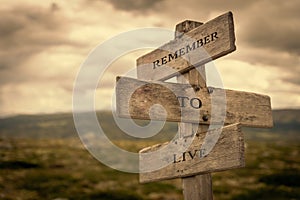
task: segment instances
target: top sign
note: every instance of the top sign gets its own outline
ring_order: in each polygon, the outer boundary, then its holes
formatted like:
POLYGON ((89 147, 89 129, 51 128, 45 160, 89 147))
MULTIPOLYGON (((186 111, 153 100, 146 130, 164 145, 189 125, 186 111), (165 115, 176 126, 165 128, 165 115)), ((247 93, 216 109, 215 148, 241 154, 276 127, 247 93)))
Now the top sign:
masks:
POLYGON ((236 50, 235 41, 233 19, 232 13, 228 12, 184 34, 180 37, 175 39, 155 50, 137 59, 137 71, 139 79, 150 80, 165 80, 178 74, 189 70, 194 67, 201 65, 225 55, 236 50))

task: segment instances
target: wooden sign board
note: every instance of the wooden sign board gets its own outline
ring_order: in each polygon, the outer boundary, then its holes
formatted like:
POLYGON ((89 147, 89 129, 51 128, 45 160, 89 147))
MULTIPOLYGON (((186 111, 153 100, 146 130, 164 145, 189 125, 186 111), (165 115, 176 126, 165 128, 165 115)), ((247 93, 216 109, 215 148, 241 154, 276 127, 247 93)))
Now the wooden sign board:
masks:
POLYGON ((155 50, 137 59, 137 71, 139 79, 150 80, 165 80, 174 76, 187 71, 194 67, 198 66, 225 55, 235 50, 236 49, 235 42, 233 19, 232 13, 228 12, 186 33, 181 37, 175 39, 155 50))
POLYGON ((207 124, 220 123, 224 122, 226 124, 240 123, 244 126, 257 127, 272 127, 273 123, 270 99, 268 96, 253 93, 221 89, 217 88, 203 88, 196 91, 188 84, 184 84, 161 82, 156 81, 148 82, 125 77, 119 78, 116 86, 116 97, 117 113, 120 117, 140 119, 165 120, 168 121, 207 124), (149 115, 150 108, 155 104, 160 104, 167 111, 167 118, 161 110, 154 111, 151 119, 149 115))
POLYGON ((154 163, 164 160, 171 159, 171 162, 166 166, 155 171, 140 173, 140 182, 143 183, 162 180, 191 176, 197 174, 203 174, 213 172, 222 171, 230 169, 243 167, 245 166, 244 155, 244 138, 239 124, 233 124, 222 128, 218 141, 212 150, 208 155, 204 156, 205 149, 201 149, 202 144, 206 135, 213 134, 215 130, 204 133, 197 133, 194 138, 190 146, 183 152, 179 155, 175 154, 170 154, 171 158, 165 158, 156 154, 152 156, 147 153, 154 152, 165 147, 168 143, 145 148, 139 152, 140 156, 140 167, 142 171, 146 169, 154 163))

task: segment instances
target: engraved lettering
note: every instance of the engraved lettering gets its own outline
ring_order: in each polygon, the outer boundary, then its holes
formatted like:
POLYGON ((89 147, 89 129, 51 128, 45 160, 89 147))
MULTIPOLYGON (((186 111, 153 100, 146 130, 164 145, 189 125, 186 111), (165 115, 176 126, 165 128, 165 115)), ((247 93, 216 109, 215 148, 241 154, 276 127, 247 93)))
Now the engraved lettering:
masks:
POLYGON ((205 149, 200 149, 200 153, 199 156, 200 158, 204 157, 205 151, 205 149))
POLYGON ((165 56, 161 58, 162 62, 162 65, 167 64, 167 56, 165 56))
POLYGON ((162 66, 159 64, 159 60, 157 60, 153 62, 153 69, 155 69, 157 67, 162 66))
POLYGON ((195 49, 195 41, 194 43, 193 41, 192 46, 188 45, 186 47, 186 52, 187 54, 190 50, 191 51, 195 49))
POLYGON ((177 56, 177 51, 173 54, 168 54, 168 62, 169 62, 174 59, 177 59, 178 55, 177 56))
POLYGON ((208 36, 204 37, 204 39, 205 43, 203 44, 207 44, 210 43, 210 39, 208 38, 211 36, 208 36))
POLYGON ((195 150, 183 152, 179 157, 179 159, 176 154, 173 154, 173 162, 174 164, 177 163, 186 161, 191 160, 202 158, 204 157, 205 153, 205 149, 195 149, 195 150))
POLYGON ((202 105, 202 103, 200 99, 196 98, 192 98, 190 101, 191 108, 192 107, 196 109, 199 109, 202 105))
POLYGON ((182 156, 182 161, 186 161, 186 157, 185 156, 187 152, 184 152, 182 156))
POLYGON ((180 57, 193 51, 198 48, 202 47, 218 39, 219 38, 217 32, 214 32, 210 34, 198 39, 198 40, 189 44, 188 44, 184 47, 180 48, 175 51, 175 53, 169 53, 165 56, 161 57, 161 58, 154 61, 153 64, 153 69, 155 69, 163 65, 165 65, 173 60, 175 60, 180 57))
POLYGON ((184 52, 185 48, 181 48, 180 50, 179 48, 179 56, 181 56, 185 54, 185 50, 184 52))
POLYGON ((177 100, 181 99, 180 106, 181 107, 185 107, 184 99, 190 100, 189 99, 188 97, 180 96, 176 98, 179 99, 177 100))
POLYGON ((176 158, 176 154, 173 154, 174 158, 173 156, 174 159, 173 163, 177 163, 181 162, 181 160, 177 160, 176 158))
POLYGON ((203 45, 203 39, 199 39, 198 41, 197 39, 197 48, 204 46, 203 45))
POLYGON ((194 159, 194 157, 195 157, 198 150, 195 150, 193 155, 190 150, 189 152, 188 152, 191 158, 194 159))
POLYGON ((211 41, 214 41, 214 37, 216 40, 218 38, 217 33, 218 32, 215 32, 211 34, 211 41))

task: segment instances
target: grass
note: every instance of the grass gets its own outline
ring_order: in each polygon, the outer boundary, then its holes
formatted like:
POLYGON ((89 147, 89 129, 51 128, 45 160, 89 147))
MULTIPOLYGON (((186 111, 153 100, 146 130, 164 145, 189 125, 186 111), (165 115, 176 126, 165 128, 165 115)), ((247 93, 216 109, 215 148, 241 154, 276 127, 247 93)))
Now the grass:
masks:
MULTIPOLYGON (((86 200, 93 199, 108 200, 134 200, 183 199, 180 179, 144 184, 139 184, 138 175, 120 172, 106 167, 92 157, 83 147, 80 141, 76 138, 54 139, 41 139, 1 138, 0 143, 0 199, 12 200, 17 199, 27 200, 42 199, 62 199, 75 200, 79 199, 86 200)), ((213 181, 214 199, 248 200, 253 199, 300 199, 300 169, 299 142, 291 140, 267 141, 259 141, 256 137, 256 141, 246 140, 246 167, 242 169, 231 170, 213 174, 213 181)), ((136 152, 142 145, 136 142, 124 141, 119 141, 115 143, 136 152)))

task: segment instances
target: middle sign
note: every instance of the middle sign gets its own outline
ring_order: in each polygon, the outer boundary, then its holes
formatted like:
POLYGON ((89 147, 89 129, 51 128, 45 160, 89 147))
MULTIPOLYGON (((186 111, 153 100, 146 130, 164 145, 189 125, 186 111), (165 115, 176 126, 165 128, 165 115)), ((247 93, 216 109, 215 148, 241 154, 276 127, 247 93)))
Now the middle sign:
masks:
POLYGON ((183 84, 154 81, 148 82, 125 77, 117 77, 116 93, 117 109, 118 116, 127 118, 144 119, 162 120, 178 122, 182 122, 206 124, 218 124, 222 123, 227 124, 239 123, 243 126, 260 127, 273 127, 270 97, 254 93, 228 90, 217 88, 194 88, 188 84, 183 84), (160 105, 164 108, 165 112, 162 111, 161 107, 156 107, 153 105, 160 105))

